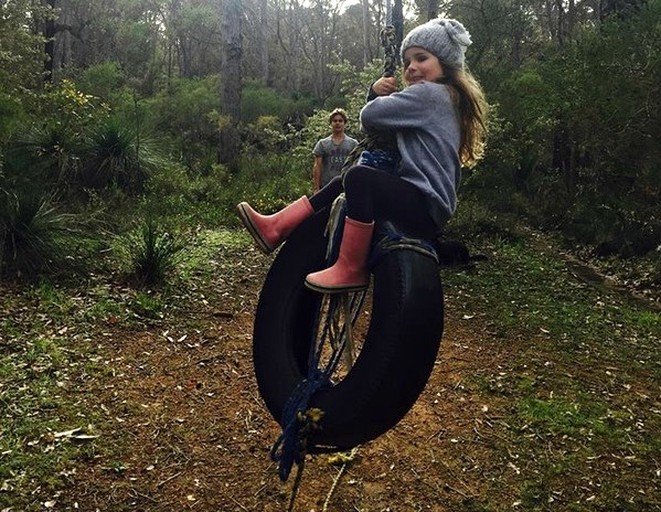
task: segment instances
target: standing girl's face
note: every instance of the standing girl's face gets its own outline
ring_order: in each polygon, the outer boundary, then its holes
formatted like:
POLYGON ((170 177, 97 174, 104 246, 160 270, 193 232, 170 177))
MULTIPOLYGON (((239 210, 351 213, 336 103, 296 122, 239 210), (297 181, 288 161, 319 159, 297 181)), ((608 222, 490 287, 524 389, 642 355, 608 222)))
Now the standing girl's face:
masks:
POLYGON ((410 47, 405 51, 403 59, 404 67, 404 78, 408 85, 411 85, 423 81, 437 82, 442 78, 444 74, 442 65, 437 57, 431 53, 419 47, 410 47))

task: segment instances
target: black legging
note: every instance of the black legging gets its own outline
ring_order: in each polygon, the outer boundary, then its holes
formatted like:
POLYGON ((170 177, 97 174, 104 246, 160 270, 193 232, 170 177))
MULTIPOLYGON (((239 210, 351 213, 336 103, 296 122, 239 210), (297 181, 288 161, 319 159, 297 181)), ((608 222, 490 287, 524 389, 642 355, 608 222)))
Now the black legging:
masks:
POLYGON ((410 234, 422 238, 432 238, 438 230, 427 210, 427 200, 424 194, 413 184, 387 172, 364 166, 356 166, 349 169, 344 177, 336 177, 309 199, 313 209, 317 211, 328 206, 344 191, 346 195, 348 216, 355 220, 368 223, 374 220, 394 220, 410 234))

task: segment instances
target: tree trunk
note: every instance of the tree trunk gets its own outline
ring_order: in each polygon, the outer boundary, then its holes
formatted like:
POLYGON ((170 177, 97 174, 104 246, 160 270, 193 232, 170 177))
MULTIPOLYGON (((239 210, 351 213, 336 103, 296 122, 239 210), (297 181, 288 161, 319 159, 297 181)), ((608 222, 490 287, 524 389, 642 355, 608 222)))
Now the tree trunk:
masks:
POLYGON ((167 63, 167 82, 170 86, 173 77, 175 65, 175 57, 177 61, 176 65, 181 76, 180 48, 181 40, 179 26, 181 14, 181 4, 180 0, 173 0, 170 4, 169 16, 166 33, 168 34, 167 63))
POLYGON ((645 0, 600 0, 599 5, 599 11, 600 21, 604 21, 610 14, 618 14, 626 16, 631 14, 636 11, 645 0))
POLYGON ((560 46, 563 46, 565 42, 566 30, 566 26, 564 4, 564 0, 556 0, 555 3, 557 11, 557 39, 560 46))
MULTIPOLYGON (((392 15, 392 23, 395 29, 395 37, 398 50, 399 49, 403 40, 403 5, 402 0, 394 0, 392 15)), ((400 51, 395 51, 395 60, 397 67, 401 62, 400 51)))
POLYGON ((436 18, 438 14, 438 0, 428 0, 427 3, 427 9, 426 18, 427 20, 431 20, 436 18))
POLYGON ((242 0, 225 0, 223 5, 222 22, 223 51, 221 69, 221 98, 222 112, 228 122, 224 124, 220 134, 219 161, 227 166, 230 172, 238 172, 240 142, 237 127, 240 120, 241 87, 242 71, 242 53, 243 9, 242 0))
MULTIPOLYGON (((51 15, 44 21, 42 33, 45 41, 44 46, 44 52, 45 56, 44 65, 44 83, 52 82, 55 57, 55 46, 56 20, 51 15)), ((44 4, 50 7, 51 10, 55 8, 56 0, 46 0, 44 4)))
POLYGON ((269 31, 267 30, 268 24, 268 0, 260 0, 260 24, 262 28, 260 32, 260 42, 262 82, 268 86, 270 85, 269 64, 269 31))
POLYGON ((567 41, 573 41, 574 37, 576 17, 576 6, 574 0, 569 0, 568 4, 566 22, 566 33, 565 31, 567 41))
POLYGON ((284 9, 280 10, 280 2, 276 3, 276 22, 277 38, 280 44, 280 48, 284 56, 285 68, 287 71, 287 88, 297 94, 300 90, 302 82, 302 71, 301 58, 302 52, 301 45, 302 31, 301 13, 303 10, 296 0, 286 0, 284 3, 284 9))
POLYGON ((361 0, 362 12, 362 16, 363 32, 362 36, 363 42, 363 66, 367 66, 370 60, 369 35, 371 31, 370 25, 369 0, 361 0))
POLYGON ((191 65, 191 53, 188 46, 188 41, 181 37, 179 38, 178 49, 179 73, 181 77, 187 78, 192 76, 191 65))

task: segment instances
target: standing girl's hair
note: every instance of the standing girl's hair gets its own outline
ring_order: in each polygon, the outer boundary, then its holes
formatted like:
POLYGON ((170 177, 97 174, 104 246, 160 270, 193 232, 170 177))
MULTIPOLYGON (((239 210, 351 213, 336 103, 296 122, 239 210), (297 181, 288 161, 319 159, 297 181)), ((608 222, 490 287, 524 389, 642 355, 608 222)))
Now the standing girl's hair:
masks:
POLYGON ((486 131, 486 122, 487 104, 483 90, 475 78, 465 67, 465 51, 472 42, 469 33, 459 21, 439 18, 428 22, 411 30, 402 43, 401 50, 402 56, 409 47, 418 47, 428 51, 438 58, 443 68, 444 74, 441 82, 449 86, 458 111, 461 136, 459 154, 462 165, 467 166, 473 165, 483 154, 486 131))

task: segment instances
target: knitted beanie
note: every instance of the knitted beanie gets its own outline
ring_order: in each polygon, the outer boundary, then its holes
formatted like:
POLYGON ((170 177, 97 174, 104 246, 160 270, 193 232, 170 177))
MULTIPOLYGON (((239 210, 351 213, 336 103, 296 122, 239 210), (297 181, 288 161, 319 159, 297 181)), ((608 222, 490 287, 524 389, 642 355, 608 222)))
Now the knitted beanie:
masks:
POLYGON ((452 19, 437 18, 421 25, 410 31, 403 41, 401 47, 401 56, 409 47, 419 47, 433 54, 444 64, 463 69, 465 51, 472 42, 469 33, 460 22, 452 19))

